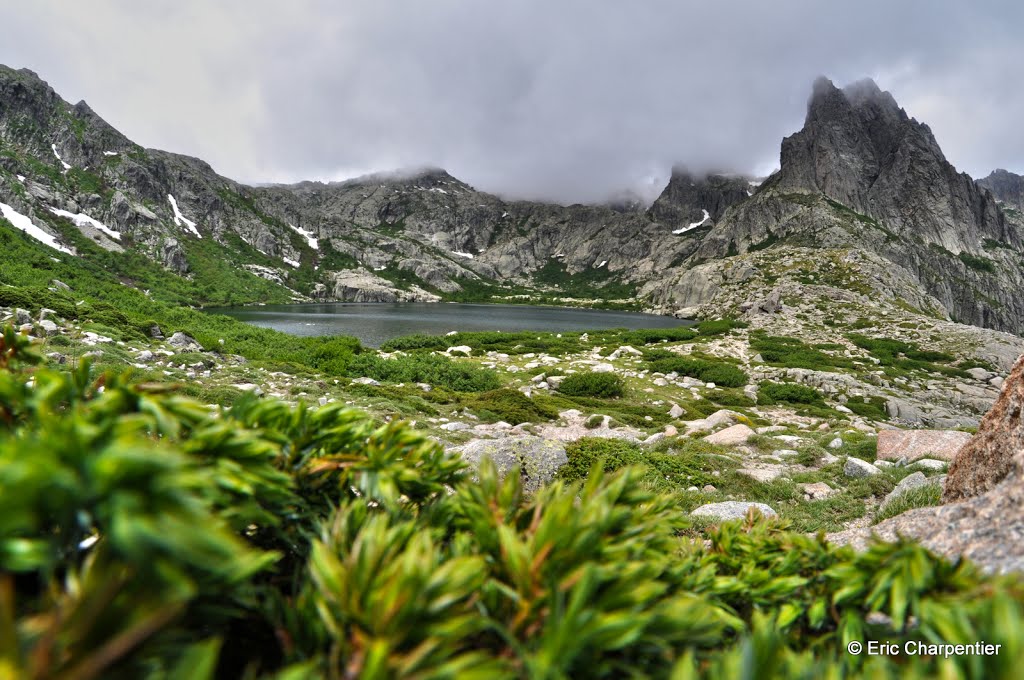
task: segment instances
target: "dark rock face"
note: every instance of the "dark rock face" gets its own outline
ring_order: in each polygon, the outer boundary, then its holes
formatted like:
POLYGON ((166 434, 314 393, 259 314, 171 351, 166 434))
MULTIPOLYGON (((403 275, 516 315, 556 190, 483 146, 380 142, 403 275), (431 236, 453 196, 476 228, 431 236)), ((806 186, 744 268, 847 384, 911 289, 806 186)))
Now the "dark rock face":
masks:
POLYGON ((704 219, 704 210, 708 213, 710 222, 717 222, 729 207, 746 199, 751 193, 751 187, 747 178, 711 174, 704 176, 695 176, 684 168, 676 167, 672 172, 668 185, 650 209, 649 214, 654 220, 673 227, 677 227, 700 222, 704 219))
POLYGON ((895 232, 941 246, 954 253, 980 251, 980 239, 988 237, 1020 249, 1024 243, 1018 230, 1009 227, 993 198, 947 162, 928 126, 908 117, 889 93, 881 91, 871 80, 861 81, 841 90, 824 78, 815 82, 803 130, 783 140, 778 188, 816 191, 854 210, 877 219, 895 232))
POLYGON ((702 239, 692 258, 703 261, 725 257, 732 253, 771 247, 777 243, 814 247, 837 247, 870 250, 884 257, 913 276, 924 291, 934 297, 955 321, 1019 333, 1024 332, 1024 298, 1019 292, 1024 282, 1024 266, 1018 254, 1024 249, 1024 220, 1008 219, 991 194, 947 162, 929 128, 906 115, 892 97, 867 80, 841 90, 824 78, 815 83, 803 129, 782 141, 781 170, 768 178, 751 198, 736 205, 702 239))
POLYGON ((1019 211, 1024 211, 1024 177, 1002 169, 997 169, 986 177, 975 181, 978 185, 990 191, 994 197, 1006 207, 1019 211))
POLYGON ((948 503, 980 495, 992 489, 1009 475, 1016 459, 1024 455, 1024 357, 1021 357, 1005 381, 1000 395, 996 403, 983 419, 976 434, 960 451, 951 465, 943 496, 943 502, 948 503))

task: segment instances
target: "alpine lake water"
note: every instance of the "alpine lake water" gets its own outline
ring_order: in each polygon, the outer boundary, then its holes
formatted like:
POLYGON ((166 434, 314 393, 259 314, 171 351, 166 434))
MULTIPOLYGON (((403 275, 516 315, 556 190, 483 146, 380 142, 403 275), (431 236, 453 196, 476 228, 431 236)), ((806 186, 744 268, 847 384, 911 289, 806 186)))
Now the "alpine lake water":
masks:
POLYGON ((378 347, 388 339, 416 334, 442 335, 451 332, 497 331, 510 332, 520 331, 565 332, 624 328, 629 329, 670 328, 692 325, 693 321, 642 313, 544 306, 489 304, 428 303, 315 303, 311 304, 270 305, 256 307, 210 308, 205 311, 226 315, 245 322, 299 336, 344 335, 354 336, 365 346, 378 347))

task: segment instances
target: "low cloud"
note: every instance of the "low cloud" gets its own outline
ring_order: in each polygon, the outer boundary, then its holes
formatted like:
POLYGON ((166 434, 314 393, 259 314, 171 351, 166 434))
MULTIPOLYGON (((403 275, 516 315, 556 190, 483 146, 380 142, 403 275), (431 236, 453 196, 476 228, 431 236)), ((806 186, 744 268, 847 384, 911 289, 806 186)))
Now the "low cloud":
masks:
POLYGON ((88 3, 0 0, 5 27, 0 63, 34 69, 69 100, 86 99, 99 114, 141 144, 203 157, 225 174, 248 183, 332 179, 403 167, 440 166, 481 189, 508 195, 570 202, 600 200, 629 188, 650 197, 664 183, 672 165, 761 173, 777 163, 780 138, 800 128, 812 79, 824 73, 840 84, 872 76, 914 116, 929 124, 952 162, 977 177, 999 166, 1024 172, 1024 89, 1019 87, 1019 65, 1024 62, 1024 5, 1015 2, 989 3, 984 8, 953 1, 825 3, 812 0, 692 2, 660 0, 626 3, 609 0, 520 0, 508 3, 483 3, 472 0, 247 1, 140 3, 129 0, 98 0, 88 3))

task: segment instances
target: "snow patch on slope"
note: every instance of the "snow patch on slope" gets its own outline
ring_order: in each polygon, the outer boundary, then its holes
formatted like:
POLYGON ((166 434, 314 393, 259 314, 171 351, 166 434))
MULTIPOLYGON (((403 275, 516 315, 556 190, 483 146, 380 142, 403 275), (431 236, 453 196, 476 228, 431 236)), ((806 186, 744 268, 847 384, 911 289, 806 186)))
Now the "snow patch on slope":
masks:
POLYGON ((61 245, 56 241, 55 237, 37 226, 32 222, 30 218, 18 212, 10 206, 4 203, 0 203, 0 212, 4 218, 16 228, 24 232, 36 240, 61 252, 69 254, 74 254, 71 250, 61 245))
POLYGON ((173 211, 175 224, 181 227, 183 223, 197 238, 202 238, 202 236, 196 227, 196 223, 188 219, 183 216, 173 195, 168 194, 168 199, 173 211))
POLYGON ((319 250, 318 239, 314 237, 312 233, 302 228, 289 224, 288 225, 291 229, 305 238, 309 246, 314 250, 319 250))
POLYGON ((68 211, 58 209, 53 207, 48 207, 49 211, 55 215, 69 219, 77 226, 90 226, 117 240, 121 240, 121 234, 115 231, 98 221, 83 213, 74 214, 68 211))
POLYGON ((697 228, 698 227, 706 223, 710 218, 710 214, 706 209, 702 209, 703 217, 700 221, 691 223, 687 226, 672 231, 672 234, 681 234, 697 228))
POLYGON ((469 259, 474 259, 474 255, 470 253, 456 251, 452 251, 453 254, 458 256, 461 257, 469 259))
POLYGON ((57 150, 55 143, 50 145, 53 153, 57 159, 61 164, 66 172, 71 169, 71 165, 64 161, 57 150))
POLYGON ((295 268, 299 268, 300 266, 300 262, 295 260, 290 259, 286 257, 282 257, 283 261, 287 264, 295 268))

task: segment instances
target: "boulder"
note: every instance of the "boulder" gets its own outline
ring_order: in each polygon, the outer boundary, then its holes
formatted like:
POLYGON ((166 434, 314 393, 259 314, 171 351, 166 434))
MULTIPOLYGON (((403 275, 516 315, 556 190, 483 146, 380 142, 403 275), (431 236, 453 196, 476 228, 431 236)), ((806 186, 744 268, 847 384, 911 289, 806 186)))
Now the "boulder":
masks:
POLYGON ((951 464, 943 497, 945 503, 977 496, 991 489, 1007 477, 1016 458, 1024 454, 1024 422, 1021 415, 1024 410, 1024 355, 1017 362, 1006 379, 996 403, 984 417, 977 432, 959 452, 951 464))
POLYGON ((705 436, 703 439, 709 443, 723 445, 737 445, 746 443, 749 438, 755 434, 754 430, 743 424, 737 424, 710 435, 705 436))
POLYGON ((901 480, 893 490, 884 498, 879 507, 879 512, 883 511, 885 508, 895 500, 913 489, 923 486, 929 483, 927 477, 921 472, 914 472, 901 480))
POLYGON ((167 341, 170 345, 184 351, 200 351, 204 348, 194 338, 182 332, 175 332, 167 341))
POLYGON ((776 517, 777 513, 768 505, 761 503, 742 501, 728 501, 703 505, 692 511, 691 515, 714 518, 722 521, 726 521, 745 518, 750 509, 756 509, 765 517, 776 517))
POLYGON ((848 544, 859 550, 866 550, 875 538, 885 541, 895 541, 905 538, 914 539, 933 552, 953 561, 965 556, 987 573, 1024 572, 1024 424, 1021 419, 1024 408, 1024 360, 1019 360, 996 403, 982 421, 977 434, 957 455, 944 486, 943 505, 912 510, 868 528, 855 529, 829 535, 828 540, 835 544, 848 544))
POLYGON ((949 461, 953 460, 957 453, 972 437, 969 433, 953 430, 899 430, 892 429, 879 431, 877 446, 877 458, 887 460, 896 460, 904 456, 911 462, 921 458, 936 458, 949 461))
POLYGON ((933 471, 940 471, 946 468, 947 463, 943 461, 925 458, 924 459, 920 459, 914 462, 914 465, 922 469, 933 471))
POLYGON ((848 457, 844 467, 844 474, 849 477, 854 478, 861 478, 879 474, 881 470, 873 465, 863 460, 853 457, 848 457))
POLYGON ((492 460, 502 477, 519 466, 524 490, 532 493, 554 479, 558 469, 568 461, 564 445, 560 442, 529 435, 522 436, 510 436, 498 439, 475 440, 453 449, 468 463, 477 468, 486 459, 492 460))
POLYGON ((38 322, 36 325, 37 334, 41 336, 49 336, 59 333, 59 326, 51 320, 45 319, 38 322))
POLYGON ((806 483, 801 485, 801 489, 810 500, 821 500, 834 495, 837 491, 824 482, 818 482, 816 483, 806 483))
POLYGON ((685 414, 685 410, 680 406, 678 404, 672 403, 669 413, 670 417, 675 418, 679 418, 685 414))

